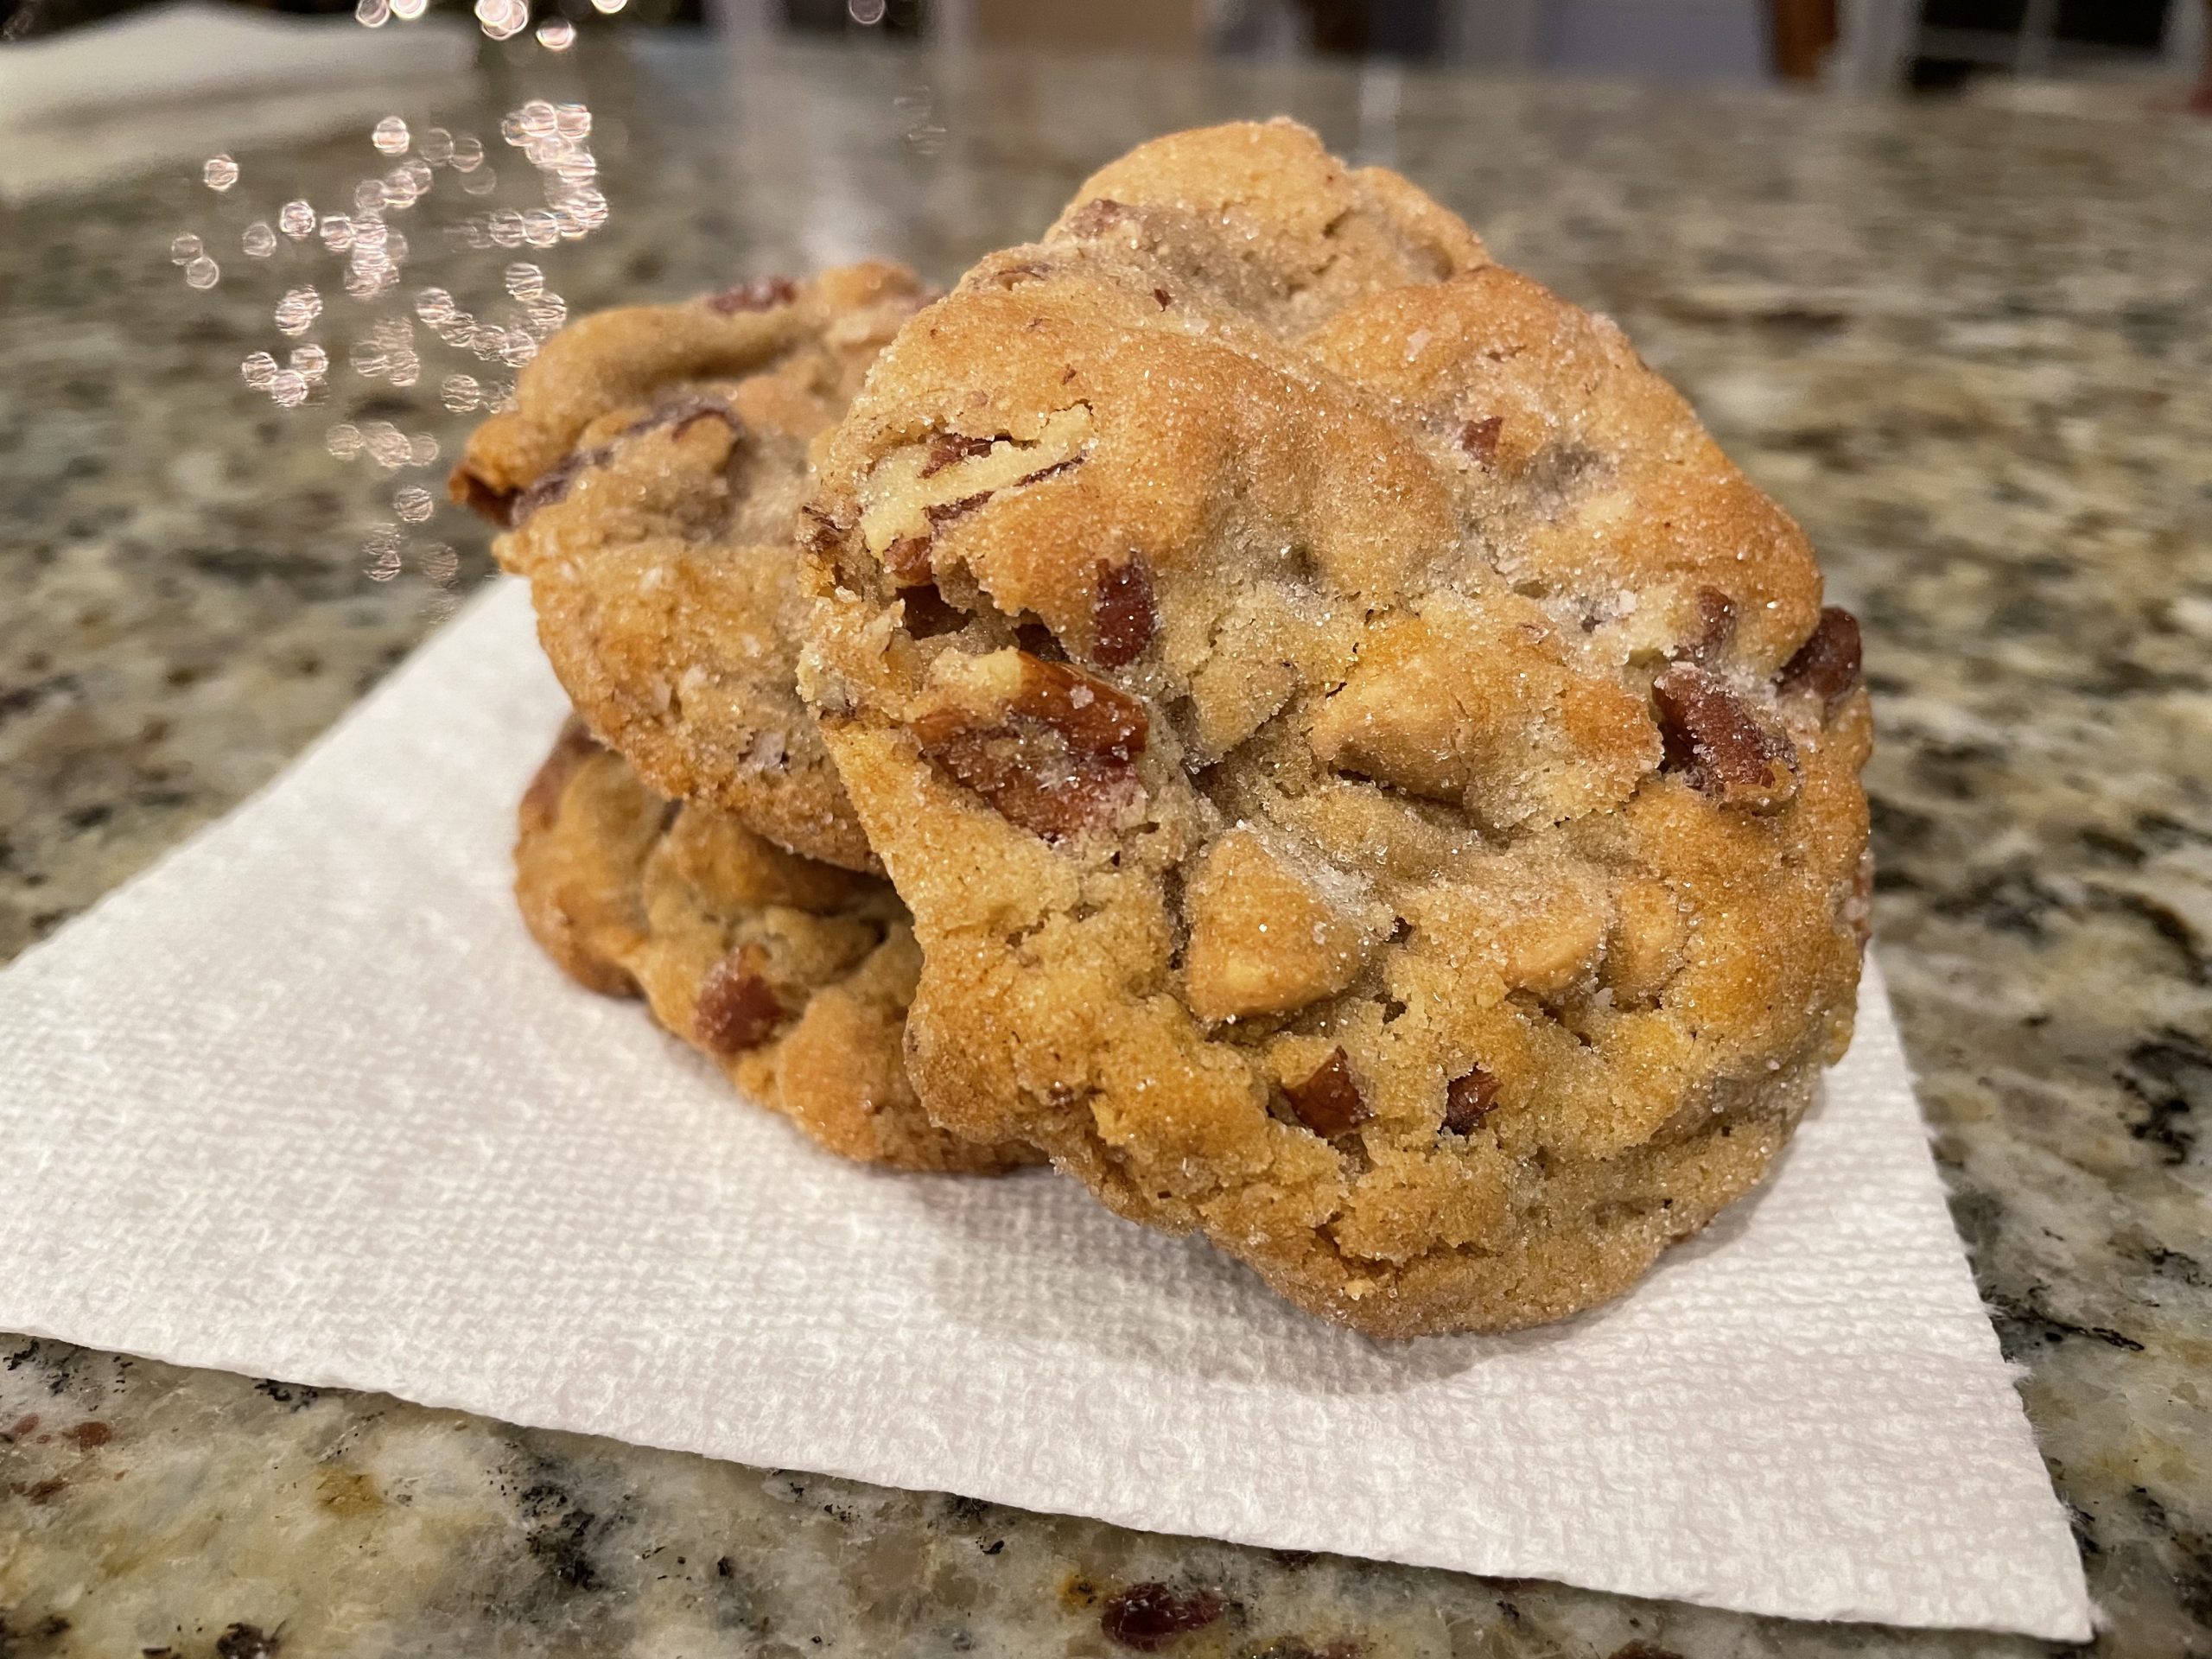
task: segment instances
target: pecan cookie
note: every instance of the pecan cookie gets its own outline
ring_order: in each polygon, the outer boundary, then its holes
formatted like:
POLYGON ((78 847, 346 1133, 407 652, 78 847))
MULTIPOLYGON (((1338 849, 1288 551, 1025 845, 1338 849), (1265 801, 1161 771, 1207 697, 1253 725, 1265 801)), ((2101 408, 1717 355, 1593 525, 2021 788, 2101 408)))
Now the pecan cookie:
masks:
POLYGON ((503 567, 531 580, 542 640, 560 679, 594 732, 626 754, 656 790, 729 811, 784 847, 852 868, 876 868, 813 725, 793 692, 793 514, 808 485, 809 443, 842 413, 878 349, 922 298, 910 272, 870 264, 827 273, 805 283, 761 283, 690 302, 613 310, 582 319, 556 335, 518 378, 514 408, 488 418, 473 435, 450 483, 453 494, 506 528, 493 545, 503 567))
POLYGON ((606 995, 642 995, 658 1021, 713 1059, 742 1092, 782 1113, 822 1146, 849 1158, 913 1170, 995 1172, 1038 1160, 1020 1146, 969 1143, 933 1125, 924 1115, 902 1063, 902 1032, 919 958, 904 908, 884 881, 792 855, 709 807, 670 802, 647 787, 631 767, 573 720, 530 786, 519 810, 516 893, 529 931, 572 979, 606 995))
POLYGON ((1821 606, 1820 575, 1798 528, 1738 473, 1616 329, 1491 260, 1459 222, 1392 174, 1344 169, 1301 128, 1274 123, 1192 132, 1148 144, 1093 178, 1040 243, 990 257, 899 333, 822 455, 808 582, 817 599, 800 676, 865 828, 912 912, 925 960, 909 1022, 908 1064, 932 1117, 966 1135, 1033 1143, 1128 1217, 1207 1236, 1302 1306, 1379 1336, 1514 1327, 1606 1300, 1762 1177, 1851 1031, 1865 906, 1866 703, 1851 619, 1821 606))

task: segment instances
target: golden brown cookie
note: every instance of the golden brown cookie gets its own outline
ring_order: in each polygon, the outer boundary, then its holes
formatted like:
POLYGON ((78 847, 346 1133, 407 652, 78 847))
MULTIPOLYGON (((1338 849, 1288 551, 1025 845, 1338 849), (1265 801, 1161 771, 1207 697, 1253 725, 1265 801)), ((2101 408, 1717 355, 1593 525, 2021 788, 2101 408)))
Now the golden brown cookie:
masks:
POLYGON ((912 275, 896 266, 866 264, 800 283, 765 282, 689 302, 614 310, 584 318, 556 335, 518 378, 515 405, 480 426, 452 478, 452 493, 507 528, 493 544, 504 567, 531 580, 542 641, 560 679, 594 733, 625 753, 657 791, 728 810, 784 847, 855 869, 876 868, 815 729, 793 692, 793 514, 807 487, 810 442, 842 414, 878 349, 922 298, 912 275))
POLYGON ((1805 538, 1726 459, 1615 328, 1491 261, 1465 226, 1393 174, 1344 169, 1304 130, 1281 123, 1193 131, 1146 145, 1090 180, 1042 242, 988 257, 890 345, 821 458, 811 642, 800 672, 863 824, 913 915, 925 959, 909 1024, 909 1064, 932 1116, 964 1135, 1036 1144, 1126 1217, 1205 1234, 1305 1307, 1380 1336, 1528 1325, 1604 1301, 1761 1179, 1850 1032, 1859 962, 1867 809, 1857 779, 1871 736, 1854 624, 1828 611, 1805 538))
POLYGON ((573 720, 527 791, 519 811, 516 892, 525 924, 546 951, 577 982, 607 995, 643 995, 658 1022, 715 1060, 741 1091, 787 1116, 819 1144, 849 1158, 912 1170, 993 1173, 1039 1160, 1020 1146, 967 1142, 935 1126, 924 1116, 902 1062, 902 1030, 919 959, 904 908, 884 881, 790 855, 712 808, 671 803, 645 786, 629 766, 573 720))

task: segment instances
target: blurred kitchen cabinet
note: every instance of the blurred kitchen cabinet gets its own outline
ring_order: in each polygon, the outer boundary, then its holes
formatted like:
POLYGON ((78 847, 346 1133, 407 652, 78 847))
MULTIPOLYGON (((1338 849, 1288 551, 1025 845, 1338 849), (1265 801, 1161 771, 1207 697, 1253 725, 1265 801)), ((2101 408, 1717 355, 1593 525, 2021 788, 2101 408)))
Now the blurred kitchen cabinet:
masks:
POLYGON ((946 32, 986 45, 1020 45, 1076 49, 1197 53, 1205 44, 1206 34, 1201 0, 938 0, 938 8, 945 14, 946 32))
POLYGON ((1452 0, 1447 48, 1457 61, 1484 67, 1668 79, 1763 79, 1770 73, 1769 0, 1452 0))

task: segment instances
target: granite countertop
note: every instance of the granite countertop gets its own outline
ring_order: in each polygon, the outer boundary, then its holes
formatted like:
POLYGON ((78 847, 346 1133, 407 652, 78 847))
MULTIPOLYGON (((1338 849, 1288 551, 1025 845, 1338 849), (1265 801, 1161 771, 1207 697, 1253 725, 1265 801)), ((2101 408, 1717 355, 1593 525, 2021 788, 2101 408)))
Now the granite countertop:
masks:
MULTIPOLYGON (((1881 743, 1868 774, 1879 858, 1875 935, 1974 1269, 2082 1542, 2110 1656, 2212 1655, 2212 1223, 2204 1135, 2212 1093, 2212 127, 2099 99, 2078 109, 1849 105, 1774 94, 1478 81, 1305 69, 804 54, 753 67, 702 46, 550 59, 516 41, 459 107, 410 111, 412 156, 378 155, 366 131, 238 156, 238 183, 216 193, 191 163, 0 215, 0 959, 38 939, 270 777, 420 639, 488 569, 480 532, 441 504, 418 519, 471 418, 465 375, 494 391, 519 334, 573 310, 882 251, 949 278, 976 251, 1039 226, 1089 167, 1153 131, 1236 115, 1291 111, 1357 157, 1398 163, 1473 219, 1501 257, 1618 319, 1821 547, 1833 592, 1865 618, 1881 743), (357 183, 445 145, 487 152, 474 173, 439 167, 395 289, 357 302, 315 239, 249 257, 242 239, 293 198, 342 212, 357 183), (595 181, 611 210, 590 236, 535 248, 544 177, 500 123, 532 96, 588 105, 595 181), (241 377, 247 353, 313 343, 330 363, 293 409, 241 377), (478 332, 413 323, 426 284, 477 316, 478 332), (315 283, 323 310, 288 339, 273 324, 287 291, 315 283)), ((1100 1610, 1119 1588, 1155 1580, 1212 1588, 1228 1611, 1175 1653, 1251 1656, 2020 1655, 2044 1649, 2014 1639, 1802 1624, 1357 1561, 1271 1554, 508 1427, 395 1402, 176 1369, 30 1339, 0 1339, 0 1656, 1111 1654, 1100 1610)))

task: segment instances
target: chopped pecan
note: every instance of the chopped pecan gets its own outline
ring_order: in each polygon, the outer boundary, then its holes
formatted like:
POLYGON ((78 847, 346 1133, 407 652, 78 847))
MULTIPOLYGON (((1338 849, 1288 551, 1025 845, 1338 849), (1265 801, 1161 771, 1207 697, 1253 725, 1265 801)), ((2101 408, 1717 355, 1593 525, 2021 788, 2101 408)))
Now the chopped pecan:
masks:
POLYGON ((1142 703, 1109 685, 1081 674, 1062 664, 1046 662, 1024 652, 1019 686, 1010 706, 1014 714, 1040 721, 1061 733, 1075 753, 1122 766, 1133 765, 1146 747, 1149 724, 1142 703))
POLYGON ((1308 1129, 1327 1140, 1345 1134, 1371 1116, 1351 1071, 1347 1055, 1340 1046, 1301 1084, 1285 1086, 1284 1092, 1297 1119, 1308 1129))
POLYGON ((511 527, 518 492, 496 486, 470 469, 465 462, 456 467, 448 478, 448 497, 457 505, 462 505, 498 527, 511 527))
POLYGON ((1737 620, 1737 606, 1726 593, 1707 585, 1697 588, 1694 597, 1698 613, 1698 629, 1694 635, 1684 642, 1681 654, 1690 660, 1710 665, 1723 653, 1734 635, 1737 620))
POLYGON ((1440 1125, 1444 1131, 1463 1136, 1472 1133, 1495 1108, 1498 1085, 1497 1078, 1478 1065, 1464 1074, 1451 1080, 1446 1085, 1446 1107, 1440 1125))
POLYGON ((1102 1633, 1118 1645, 1142 1652, 1159 1652, 1177 1643, 1185 1635, 1216 1622, 1225 1609, 1220 1596, 1207 1589, 1181 1594, 1162 1582, 1145 1582, 1128 1586, 1107 1598, 1100 1618, 1102 1633))
POLYGON ((1146 747, 1148 722, 1142 704, 1112 686, 1024 651, 1007 649, 980 657, 950 656, 938 659, 944 682, 909 725, 921 750, 959 782, 983 796, 1006 818, 1052 840, 1103 825, 1142 792, 1133 766, 1146 747))
POLYGON ((602 446, 572 451, 516 496, 509 511, 510 526, 519 526, 538 510, 564 499, 576 480, 583 472, 604 464, 612 455, 611 448, 602 446))
POLYGON ((1142 655, 1157 632, 1157 619, 1150 569, 1141 554, 1134 554, 1117 566, 1102 563, 1093 603, 1093 659, 1103 667, 1115 668, 1127 665, 1142 655))
POLYGON ((956 433, 938 433, 930 439, 926 456, 918 476, 925 480, 957 461, 989 454, 993 447, 995 439, 969 436, 956 433))
POLYGON ((843 532, 830 515, 816 506, 806 505, 799 509, 801 542, 809 550, 820 554, 826 554, 835 550, 842 538, 843 532))
POLYGON ((1780 805, 1794 796, 1797 785, 1796 751, 1787 735, 1763 723, 1746 702, 1720 677, 1700 666, 1678 662, 1655 680, 1652 693, 1664 746, 1664 768, 1679 772, 1692 786, 1725 804, 1765 808, 1780 805))
POLYGON ((1163 309, 1168 308, 1172 302, 1172 296, 1169 291, 1163 287, 1156 287, 1152 292, 1157 304, 1163 309))
POLYGON ((671 429, 671 436, 677 436, 702 419, 723 420, 734 431, 742 428, 735 410, 722 398, 708 394, 690 394, 665 401, 626 429, 626 436, 665 428, 671 429))
POLYGON ((1039 482, 1071 471, 1083 464, 1084 457, 1080 454, 1070 456, 1014 480, 1014 487, 1023 486, 1039 482))
POLYGON ((983 491, 950 501, 926 505, 923 511, 929 524, 934 527, 963 516, 977 509, 989 500, 993 492, 983 491))
POLYGON ((773 276, 743 283, 707 296, 705 302, 710 309, 723 315, 764 310, 791 302, 797 296, 798 288, 791 279, 780 276, 773 276))
POLYGON ((934 575, 930 556, 931 538, 927 536, 908 536, 899 538, 885 547, 879 558, 897 588, 905 588, 930 584, 934 575))
POLYGON ((1808 691, 1822 698, 1824 713, 1832 715, 1862 677, 1862 650, 1860 631, 1855 619, 1846 610, 1834 607, 1824 608, 1815 630, 1781 671, 1779 684, 1783 692, 1808 691))
POLYGON ((1480 465, 1489 466, 1495 458, 1503 423, 1503 416, 1492 416, 1478 420, 1469 421, 1463 425, 1459 438, 1459 444, 1464 452, 1480 465))
POLYGON ((1028 282, 1040 280, 1052 274, 1053 267, 1046 262, 1028 261, 1001 267, 987 273, 984 279, 1002 289, 1010 289, 1028 282))
POLYGON ((1068 233, 1077 238, 1091 237, 1114 226, 1134 219, 1136 216, 1135 210, 1116 200, 1102 197, 1083 203, 1066 216, 1065 227, 1068 233))
POLYGON ((766 953, 759 944, 748 943, 730 952, 709 971, 702 987, 694 1016, 694 1033, 698 1042, 717 1056, 728 1057, 760 1046, 786 1015, 774 988, 765 977, 766 953))

